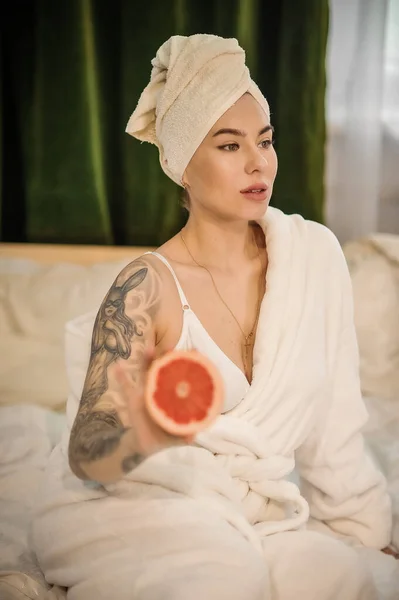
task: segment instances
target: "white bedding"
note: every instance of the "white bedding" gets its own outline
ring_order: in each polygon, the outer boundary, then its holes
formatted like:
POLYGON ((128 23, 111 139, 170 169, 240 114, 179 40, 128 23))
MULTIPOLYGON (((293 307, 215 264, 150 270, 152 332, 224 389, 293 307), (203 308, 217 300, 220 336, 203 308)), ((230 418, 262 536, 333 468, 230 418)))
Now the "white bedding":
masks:
MULTIPOLYGON (((1 600, 20 600, 29 598, 33 600, 54 600, 65 597, 64 591, 48 586, 29 549, 28 532, 36 491, 41 482, 44 466, 52 449, 59 439, 65 422, 65 416, 37 406, 0 407, 0 596, 1 600)), ((388 479, 390 491, 393 499, 394 517, 394 542, 399 548, 399 401, 375 399, 366 399, 370 414, 370 419, 365 433, 369 445, 388 479)))
POLYGON ((399 398, 395 400, 371 398, 365 398, 370 417, 368 424, 365 430, 365 434, 368 445, 378 462, 388 481, 389 489, 393 503, 393 510, 394 520, 392 541, 399 550, 399 398))
POLYGON ((46 584, 44 577, 36 563, 35 558, 29 547, 28 534, 36 493, 41 483, 44 468, 52 449, 59 440, 65 421, 65 416, 37 406, 21 405, 0 408, 0 600, 15 600, 31 598, 37 600, 54 600, 63 596, 46 584))

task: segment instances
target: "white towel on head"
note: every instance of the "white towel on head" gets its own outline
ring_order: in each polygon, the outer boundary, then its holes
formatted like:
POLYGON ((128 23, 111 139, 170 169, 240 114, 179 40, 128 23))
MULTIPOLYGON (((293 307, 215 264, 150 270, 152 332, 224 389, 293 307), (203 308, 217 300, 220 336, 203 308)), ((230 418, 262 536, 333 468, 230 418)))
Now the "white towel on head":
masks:
POLYGON ((228 39, 213 35, 197 34, 188 37, 180 36, 172 36, 158 50, 156 56, 151 62, 153 67, 150 82, 142 93, 137 106, 130 118, 126 128, 126 132, 140 140, 155 144, 159 147, 161 165, 166 174, 178 184, 182 186, 182 177, 187 166, 199 145, 216 122, 244 93, 249 92, 263 108, 269 119, 269 105, 257 86, 251 79, 249 71, 245 64, 245 53, 235 38, 228 39))

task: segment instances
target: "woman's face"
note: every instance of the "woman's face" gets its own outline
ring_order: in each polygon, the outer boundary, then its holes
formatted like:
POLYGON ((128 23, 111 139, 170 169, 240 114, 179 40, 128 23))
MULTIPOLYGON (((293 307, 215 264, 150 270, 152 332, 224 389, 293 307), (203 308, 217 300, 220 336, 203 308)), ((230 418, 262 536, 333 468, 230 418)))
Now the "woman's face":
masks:
POLYGON ((189 193, 190 199, 190 210, 195 212, 198 208, 215 214, 221 218, 231 220, 255 220, 263 216, 269 203, 277 170, 277 157, 272 143, 273 131, 267 116, 262 108, 250 94, 244 94, 214 125, 195 153, 184 174, 183 181, 189 193), (262 191, 247 191, 251 189, 262 191))
POLYGON ((122 301, 119 294, 115 294, 117 293, 111 291, 105 305, 104 312, 107 317, 112 317, 117 311, 120 307, 122 303, 122 301))

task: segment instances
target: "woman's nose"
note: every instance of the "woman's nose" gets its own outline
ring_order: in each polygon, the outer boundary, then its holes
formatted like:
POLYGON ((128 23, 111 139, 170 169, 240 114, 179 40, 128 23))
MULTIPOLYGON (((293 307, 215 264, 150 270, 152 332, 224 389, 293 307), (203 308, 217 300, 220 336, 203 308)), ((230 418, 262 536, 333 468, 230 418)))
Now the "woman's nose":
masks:
POLYGON ((268 166, 268 162, 267 157, 264 151, 262 152, 258 147, 248 153, 246 164, 246 168, 247 172, 260 171, 264 170, 268 166))

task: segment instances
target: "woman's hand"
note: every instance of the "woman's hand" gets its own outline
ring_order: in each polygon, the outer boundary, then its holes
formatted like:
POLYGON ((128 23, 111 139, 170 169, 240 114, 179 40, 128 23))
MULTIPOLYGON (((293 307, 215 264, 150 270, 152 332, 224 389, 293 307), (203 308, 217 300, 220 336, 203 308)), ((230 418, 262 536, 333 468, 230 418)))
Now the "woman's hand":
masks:
POLYGON ((381 550, 381 551, 386 554, 393 556, 395 559, 399 560, 399 552, 394 549, 395 548, 389 547, 387 547, 381 550))
POLYGON ((142 383, 138 388, 134 386, 130 376, 121 363, 115 365, 114 372, 119 384, 119 392, 116 399, 116 408, 119 416, 125 427, 132 430, 137 447, 135 451, 145 457, 159 451, 170 447, 189 444, 193 441, 194 436, 183 438, 171 435, 163 430, 151 417, 145 405, 145 388, 148 370, 154 359, 154 353, 151 349, 146 354, 142 372, 142 383))

